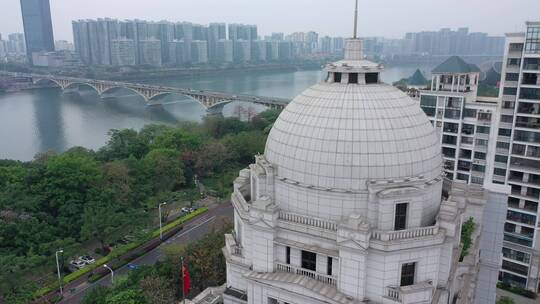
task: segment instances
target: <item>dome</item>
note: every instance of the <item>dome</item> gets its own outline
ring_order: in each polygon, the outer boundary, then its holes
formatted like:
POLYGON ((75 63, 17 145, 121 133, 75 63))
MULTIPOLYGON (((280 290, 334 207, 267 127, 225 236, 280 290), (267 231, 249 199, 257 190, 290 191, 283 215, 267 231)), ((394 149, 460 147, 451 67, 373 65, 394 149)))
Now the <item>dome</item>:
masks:
POLYGON ((362 47, 360 39, 349 39, 346 44, 344 60, 327 65, 325 69, 328 73, 326 81, 310 87, 294 99, 283 111, 275 123, 268 137, 265 152, 266 159, 276 167, 278 178, 313 188, 345 190, 355 192, 364 192, 367 188, 367 180, 399 179, 422 176, 429 181, 441 176, 442 168, 442 160, 439 141, 434 129, 418 103, 396 88, 380 82, 379 74, 383 66, 362 59, 362 47))

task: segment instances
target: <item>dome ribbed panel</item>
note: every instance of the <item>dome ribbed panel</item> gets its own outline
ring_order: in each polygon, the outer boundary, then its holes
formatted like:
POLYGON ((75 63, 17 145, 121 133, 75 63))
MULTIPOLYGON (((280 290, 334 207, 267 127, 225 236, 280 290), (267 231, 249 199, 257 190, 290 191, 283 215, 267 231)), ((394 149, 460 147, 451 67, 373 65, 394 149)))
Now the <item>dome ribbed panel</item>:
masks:
POLYGON ((418 104, 396 88, 388 85, 349 85, 321 83, 306 90, 292 101, 284 110, 275 123, 268 138, 265 154, 268 161, 276 166, 278 176, 309 185, 327 188, 342 189, 359 191, 366 190, 366 181, 370 179, 389 179, 423 175, 430 180, 441 174, 442 159, 439 142, 434 129, 418 104))

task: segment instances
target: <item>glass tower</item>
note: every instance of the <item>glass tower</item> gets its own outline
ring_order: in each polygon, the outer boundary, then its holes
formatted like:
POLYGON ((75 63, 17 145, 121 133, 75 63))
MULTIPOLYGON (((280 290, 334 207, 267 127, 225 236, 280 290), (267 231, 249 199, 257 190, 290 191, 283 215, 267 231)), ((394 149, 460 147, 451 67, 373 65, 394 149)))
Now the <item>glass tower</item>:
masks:
POLYGON ((54 51, 54 42, 53 33, 49 0, 20 0, 21 6, 27 51, 30 62, 32 58, 32 53, 42 51, 54 51))

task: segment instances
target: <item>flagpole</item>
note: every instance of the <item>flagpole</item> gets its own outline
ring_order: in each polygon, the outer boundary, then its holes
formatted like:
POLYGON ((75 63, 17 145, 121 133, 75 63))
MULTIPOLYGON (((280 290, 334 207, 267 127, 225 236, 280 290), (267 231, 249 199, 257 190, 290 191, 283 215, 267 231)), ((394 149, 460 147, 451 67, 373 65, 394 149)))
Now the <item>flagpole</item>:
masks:
POLYGON ((185 282, 184 265, 184 259, 185 258, 181 257, 181 265, 182 283, 182 293, 183 303, 185 304, 185 291, 184 293, 185 286, 185 282))

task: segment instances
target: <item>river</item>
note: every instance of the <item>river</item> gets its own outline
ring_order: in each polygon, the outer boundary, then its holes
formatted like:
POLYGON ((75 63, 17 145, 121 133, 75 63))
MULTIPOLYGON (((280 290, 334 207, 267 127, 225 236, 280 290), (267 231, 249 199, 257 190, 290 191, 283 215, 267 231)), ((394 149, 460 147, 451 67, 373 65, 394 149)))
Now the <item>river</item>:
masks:
MULTIPOLYGON (((118 91, 114 98, 100 99, 94 91, 80 89, 78 93, 64 93, 59 89, 53 88, 40 90, 4 94, 0 94, 0 159, 30 160, 38 153, 48 151, 60 152, 74 146, 81 146, 92 149, 97 149, 106 143, 108 130, 113 129, 131 128, 138 129, 147 124, 163 123, 172 124, 185 121, 201 121, 206 113, 204 108, 196 102, 173 96, 167 97, 166 104, 161 107, 147 107, 141 97, 133 95, 128 91, 118 91)), ((251 71, 244 72, 153 80, 146 83, 197 89, 204 89, 227 92, 235 94, 249 94, 275 97, 292 98, 322 79, 322 73, 318 71, 251 71)), ((409 77, 416 70, 415 66, 390 67, 384 71, 382 78, 384 82, 391 83, 405 77, 409 77)), ((242 115, 238 102, 225 106, 224 115, 242 115)), ((240 104, 246 114, 250 106, 255 112, 262 109, 246 104, 240 104)), ((429 67, 421 67, 422 72, 429 71, 429 67)))

